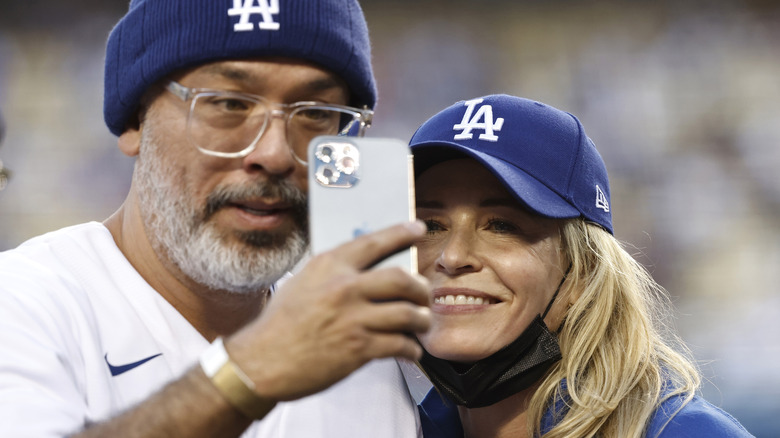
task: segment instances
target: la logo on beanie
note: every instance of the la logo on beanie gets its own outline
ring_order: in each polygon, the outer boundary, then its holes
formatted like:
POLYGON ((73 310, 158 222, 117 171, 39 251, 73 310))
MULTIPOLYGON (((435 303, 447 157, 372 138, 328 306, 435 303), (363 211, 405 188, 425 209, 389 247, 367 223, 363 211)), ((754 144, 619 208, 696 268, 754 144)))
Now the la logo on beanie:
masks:
POLYGON ((280 23, 274 21, 273 15, 279 14, 279 0, 242 0, 233 0, 233 7, 228 10, 228 16, 240 16, 239 22, 234 24, 234 31, 238 32, 243 31, 250 31, 254 30, 254 23, 250 22, 250 17, 254 14, 259 14, 263 20, 258 23, 258 28, 262 30, 278 30, 280 27, 280 23))
POLYGON ((483 102, 484 98, 478 98, 463 102, 467 108, 462 120, 460 123, 453 126, 453 130, 458 131, 462 131, 454 136, 454 140, 467 140, 473 137, 472 130, 477 129, 485 131, 477 139, 495 142, 499 139, 494 131, 500 131, 504 122, 504 118, 497 118, 494 123, 492 105, 487 104, 481 105, 474 115, 475 106, 483 102))

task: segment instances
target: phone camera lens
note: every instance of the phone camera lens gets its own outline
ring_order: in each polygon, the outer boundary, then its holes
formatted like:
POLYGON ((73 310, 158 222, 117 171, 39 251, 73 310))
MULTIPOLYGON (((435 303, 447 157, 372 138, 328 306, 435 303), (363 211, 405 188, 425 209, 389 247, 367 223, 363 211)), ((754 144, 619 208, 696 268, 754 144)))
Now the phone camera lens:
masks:
POLYGON ((323 185, 329 185, 334 183, 340 178, 341 174, 334 166, 325 164, 321 166, 317 169, 316 176, 317 180, 323 185))
POLYGON ((324 163, 331 163, 334 159, 335 151, 333 147, 329 144, 323 144, 318 146, 315 155, 317 159, 324 163))
POLYGON ((351 157, 344 157, 338 161, 337 166, 339 170, 345 174, 349 175, 353 174, 356 168, 356 164, 355 160, 351 157))
POLYGON ((336 166, 339 171, 347 175, 351 175, 355 173, 359 165, 359 150, 355 148, 348 145, 345 145, 341 152, 341 156, 339 158, 336 162, 336 166))

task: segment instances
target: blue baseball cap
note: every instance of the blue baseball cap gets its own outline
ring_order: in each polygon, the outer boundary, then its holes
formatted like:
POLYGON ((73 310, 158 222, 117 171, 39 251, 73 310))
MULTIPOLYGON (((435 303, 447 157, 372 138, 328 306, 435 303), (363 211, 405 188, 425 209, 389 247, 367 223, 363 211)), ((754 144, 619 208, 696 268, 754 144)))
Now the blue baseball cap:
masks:
POLYGON ((358 0, 131 0, 127 14, 117 23, 108 38, 105 63, 104 92, 104 119, 111 132, 118 136, 123 132, 128 121, 138 109, 140 98, 150 86, 174 71, 220 60, 268 57, 287 57, 305 60, 327 69, 344 80, 352 93, 351 105, 373 108, 378 97, 372 68, 368 28, 358 0))
POLYGON ((610 191, 606 167, 592 140, 588 138, 580 121, 573 115, 537 101, 501 94, 461 101, 439 112, 420 126, 410 141, 417 175, 434 164, 464 155, 478 161, 495 175, 522 204, 541 216, 560 219, 582 217, 599 225, 612 234, 613 230, 610 203, 610 191))

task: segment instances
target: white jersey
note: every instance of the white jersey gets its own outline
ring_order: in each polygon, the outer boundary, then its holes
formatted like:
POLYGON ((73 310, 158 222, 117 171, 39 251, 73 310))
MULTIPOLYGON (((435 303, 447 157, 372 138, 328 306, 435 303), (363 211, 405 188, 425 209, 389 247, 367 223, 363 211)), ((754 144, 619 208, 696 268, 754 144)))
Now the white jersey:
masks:
MULTIPOLYGON (((0 253, 0 437, 60 437, 79 430, 86 424, 105 420, 143 400, 191 368, 208 345, 207 340, 139 275, 119 250, 108 230, 101 223, 94 222, 62 229, 30 240, 16 249, 0 253)), ((386 437, 391 438, 421 436, 418 414, 398 365, 394 359, 373 361, 324 392, 292 402, 280 403, 263 420, 255 422, 242 437, 386 437)))

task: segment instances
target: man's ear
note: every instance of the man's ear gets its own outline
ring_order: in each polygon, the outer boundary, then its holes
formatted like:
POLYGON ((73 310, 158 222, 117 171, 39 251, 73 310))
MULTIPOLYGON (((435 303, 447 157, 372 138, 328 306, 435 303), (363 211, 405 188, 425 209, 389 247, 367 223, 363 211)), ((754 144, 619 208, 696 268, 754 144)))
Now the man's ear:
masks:
POLYGON ((120 150, 126 155, 132 157, 139 155, 141 134, 139 127, 128 127, 120 136, 118 139, 118 145, 120 150))
POLYGON ((130 157, 138 156, 140 150, 141 134, 143 127, 143 121, 148 107, 142 106, 138 111, 127 123, 124 131, 120 136, 118 140, 119 149, 126 155, 130 157))

